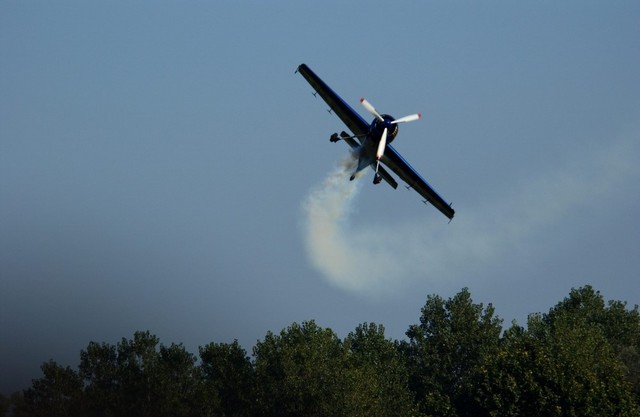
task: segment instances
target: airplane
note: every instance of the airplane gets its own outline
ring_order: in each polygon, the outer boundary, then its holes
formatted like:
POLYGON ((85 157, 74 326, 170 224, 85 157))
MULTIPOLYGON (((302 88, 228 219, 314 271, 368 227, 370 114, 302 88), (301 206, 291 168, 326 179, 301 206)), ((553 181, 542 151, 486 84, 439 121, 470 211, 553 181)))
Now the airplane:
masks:
POLYGON ((369 166, 375 171, 373 183, 377 184, 384 180, 396 190, 398 183, 380 163, 384 164, 408 185, 407 189, 412 188, 422 196, 425 204, 429 202, 449 219, 453 219, 455 211, 409 164, 390 144, 396 137, 398 133, 398 124, 414 121, 422 118, 419 113, 396 119, 387 114, 380 114, 364 97, 360 101, 365 109, 374 116, 373 122, 368 123, 356 112, 306 65, 302 63, 295 71, 300 73, 315 90, 314 95, 319 94, 330 107, 328 111, 336 114, 353 134, 350 135, 344 131, 339 134, 335 133, 330 136, 330 142, 344 141, 355 151, 358 157, 358 165, 350 180, 355 179, 357 173, 369 166))

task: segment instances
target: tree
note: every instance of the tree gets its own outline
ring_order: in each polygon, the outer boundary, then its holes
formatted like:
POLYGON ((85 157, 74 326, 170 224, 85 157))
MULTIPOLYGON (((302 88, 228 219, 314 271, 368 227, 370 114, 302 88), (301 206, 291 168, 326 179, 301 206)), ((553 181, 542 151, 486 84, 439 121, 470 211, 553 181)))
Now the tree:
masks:
POLYGON ((8 413, 11 406, 11 402, 10 398, 7 397, 0 393, 0 416, 3 417, 8 413))
POLYGON ((197 400, 199 392, 199 374, 194 365, 196 360, 195 356, 185 350, 183 346, 173 344, 168 347, 160 345, 157 337, 147 332, 136 332, 131 340, 123 339, 116 346, 91 342, 86 350, 81 351, 80 375, 85 379, 85 395, 86 411, 88 415, 103 416, 177 416, 200 415, 197 400))
POLYGON ((638 407, 631 394, 631 385, 625 378, 625 368, 616 352, 615 343, 629 336, 620 336, 616 329, 625 321, 616 321, 606 324, 610 319, 619 315, 618 306, 614 315, 608 313, 600 294, 588 287, 572 291, 569 297, 545 314, 533 314, 529 316, 526 330, 514 324, 502 337, 500 349, 489 367, 489 371, 483 383, 483 396, 492 415, 511 416, 599 416, 603 415, 634 416, 638 414, 638 407))
POLYGON ((255 376, 253 366, 246 352, 236 340, 230 344, 223 344, 211 343, 199 349, 201 361, 200 367, 204 380, 205 400, 209 405, 210 409, 215 411, 216 415, 240 417, 254 415, 255 409, 255 376))
POLYGON ((613 349, 599 327, 583 321, 570 312, 555 314, 552 320, 548 317, 532 316, 528 323, 528 331, 532 336, 536 345, 531 347, 536 356, 545 356, 546 362, 535 364, 541 368, 538 372, 541 386, 552 387, 558 397, 556 403, 550 402, 549 412, 555 413, 558 409, 562 410, 562 415, 589 416, 616 415, 637 415, 630 393, 630 387, 624 376, 624 370, 613 349))
POLYGON ((16 411, 16 415, 35 416, 72 416, 81 415, 80 411, 80 398, 82 394, 82 381, 78 374, 69 367, 62 367, 52 360, 42 364, 41 369, 44 377, 33 380, 32 387, 24 391, 23 401, 16 411))
POLYGON ((120 408, 120 383, 118 374, 117 353, 115 346, 105 343, 98 343, 91 341, 88 345, 86 350, 81 350, 80 357, 79 373, 85 384, 84 399, 87 415, 110 417, 117 415, 120 408))
POLYGON ((11 394, 9 398, 10 403, 9 406, 9 411, 6 416, 13 416, 18 417, 30 414, 25 411, 25 407, 24 394, 26 390, 21 391, 17 391, 11 394))
POLYGON ((159 356, 156 348, 159 342, 158 337, 147 332, 135 332, 133 340, 122 339, 117 346, 117 364, 118 368, 119 396, 122 401, 120 411, 121 415, 132 416, 136 415, 141 416, 154 415, 156 410, 155 402, 160 396, 158 384, 159 356))
POLYGON ((232 344, 214 343, 199 347, 200 362, 180 344, 163 345, 151 332, 138 332, 114 345, 92 342, 81 352, 78 372, 51 360, 42 364, 42 378, 34 379, 31 387, 12 396, 10 401, 0 396, 0 415, 8 413, 17 416, 224 416, 228 417, 273 416, 442 416, 635 416, 640 414, 640 316, 637 305, 631 310, 621 301, 605 302, 600 293, 588 286, 571 290, 569 296, 545 313, 529 315, 526 328, 513 323, 501 336, 502 326, 491 305, 474 304, 467 288, 447 300, 435 295, 428 296, 418 323, 410 326, 406 333, 408 341, 398 342, 385 338, 383 325, 362 323, 342 341, 332 330, 320 327, 311 321, 291 325, 277 334, 270 332, 253 348, 253 362, 235 340, 232 344))
POLYGON ((203 388, 199 369, 195 367, 196 357, 192 354, 186 351, 183 345, 173 343, 168 347, 161 344, 159 349, 158 368, 152 379, 155 389, 155 411, 150 415, 163 416, 205 416, 210 415, 204 401, 203 388))
POLYGON ((484 310, 482 304, 474 304, 466 287, 452 298, 445 300, 436 295, 429 296, 420 316, 420 324, 410 326, 406 333, 409 339, 409 343, 403 343, 402 348, 407 358, 410 375, 410 385, 421 411, 428 415, 451 416, 476 416, 488 414, 480 397, 479 385, 484 379, 489 361, 498 351, 501 329, 501 320, 493 316, 494 308, 489 304, 484 310))
POLYGON ((268 332, 264 340, 258 342, 254 348, 257 388, 257 398, 260 414, 264 416, 323 416, 327 417, 343 415, 344 392, 342 383, 344 362, 342 344, 333 331, 319 327, 312 320, 301 324, 294 323, 278 335, 268 332))
POLYGON ((606 306, 602 295, 588 285, 577 289, 572 289, 568 297, 551 309, 545 317, 546 322, 553 323, 557 316, 565 315, 575 322, 582 322, 587 325, 598 329, 607 340, 624 366, 625 377, 632 387, 636 402, 640 403, 640 315, 637 304, 633 309, 628 310, 626 302, 609 300, 606 306))
POLYGON ((344 414, 351 416, 407 416, 415 414, 416 410, 413 404, 413 397, 409 389, 408 374, 405 364, 396 344, 384 336, 384 326, 371 323, 363 323, 345 338, 344 345, 347 355, 347 361, 344 382, 344 391, 350 393, 344 404, 344 414))

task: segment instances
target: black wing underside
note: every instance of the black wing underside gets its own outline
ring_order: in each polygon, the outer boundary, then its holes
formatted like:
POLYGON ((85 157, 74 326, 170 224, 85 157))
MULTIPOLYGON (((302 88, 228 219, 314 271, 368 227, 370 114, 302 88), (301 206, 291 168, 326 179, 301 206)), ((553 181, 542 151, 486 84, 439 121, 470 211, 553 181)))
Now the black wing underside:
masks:
POLYGON ((353 133, 359 139, 367 135, 369 128, 369 124, 345 102, 325 83, 310 69, 305 64, 301 64, 297 70, 309 83, 330 107, 333 111, 353 133))
POLYGON ((417 173, 391 145, 387 145, 386 149, 381 161, 386 165, 406 183, 448 218, 452 219, 455 213, 454 209, 417 173))
MULTIPOLYGON (((360 144, 369 131, 369 124, 324 82, 305 64, 301 64, 297 70, 308 82, 330 107, 333 112, 338 116, 353 134, 353 137, 345 133, 341 134, 342 138, 353 148, 359 147, 359 143, 353 138, 357 138, 360 144)), ((456 212, 409 164, 391 145, 387 145, 386 150, 380 161, 387 166, 406 183, 447 217, 451 220, 456 212)), ((380 167, 379 173, 393 188, 397 188, 397 183, 387 171, 380 167)))

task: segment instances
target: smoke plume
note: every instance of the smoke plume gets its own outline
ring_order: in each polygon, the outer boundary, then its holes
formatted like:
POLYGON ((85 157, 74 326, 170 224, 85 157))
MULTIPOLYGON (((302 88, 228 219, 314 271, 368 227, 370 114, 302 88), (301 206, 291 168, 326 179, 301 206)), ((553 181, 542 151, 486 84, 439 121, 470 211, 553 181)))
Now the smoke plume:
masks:
POLYGON ((375 297, 399 293, 426 279, 430 286, 450 285, 485 268, 510 263, 536 248, 546 247, 549 235, 562 220, 574 217, 587 202, 602 201, 618 198, 632 180, 637 179, 640 171, 633 162, 640 152, 636 140, 622 140, 603 147, 596 152, 577 153, 573 162, 525 180, 521 192, 506 193, 499 198, 488 198, 488 203, 460 209, 454 221, 448 225, 434 209, 419 218, 387 217, 376 223, 353 226, 350 222, 358 187, 357 182, 347 179, 356 167, 357 159, 352 156, 346 158, 329 174, 322 184, 312 190, 303 204, 305 240, 308 257, 315 268, 332 284, 344 290, 375 297))
POLYGON ((347 177, 354 168, 357 162, 355 155, 349 155, 331 172, 321 185, 312 191, 304 203, 307 251, 313 265, 335 284, 340 284, 344 277, 353 272, 354 265, 349 258, 349 245, 343 235, 347 224, 348 216, 357 190, 355 181, 348 181, 347 177))
POLYGON ((321 185, 312 190, 303 205, 305 219, 306 247, 311 263, 333 284, 343 289, 351 291, 377 292, 374 288, 395 270, 394 254, 381 247, 377 243, 387 246, 382 239, 376 239, 365 230, 353 230, 349 222, 349 218, 353 211, 353 203, 358 190, 357 181, 349 181, 349 177, 357 165, 357 156, 349 155, 338 164, 321 185))

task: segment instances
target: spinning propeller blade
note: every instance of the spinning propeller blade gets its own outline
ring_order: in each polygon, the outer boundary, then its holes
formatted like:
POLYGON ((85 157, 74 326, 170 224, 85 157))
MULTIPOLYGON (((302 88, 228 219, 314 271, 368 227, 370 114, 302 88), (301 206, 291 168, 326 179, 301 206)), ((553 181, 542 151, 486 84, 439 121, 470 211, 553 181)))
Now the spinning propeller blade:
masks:
POLYGON ((380 178, 378 173, 379 169, 380 161, 381 157, 383 156, 386 145, 387 135, 387 128, 385 128, 381 137, 376 154, 376 158, 377 160, 375 172, 376 172, 376 176, 374 180, 374 184, 376 184, 380 182, 380 178))
POLYGON ((386 145, 387 137, 387 128, 385 128, 381 137, 376 154, 376 157, 379 161, 380 159, 384 153, 386 145))
POLYGON ((417 114, 410 115, 403 117, 402 117, 391 122, 393 124, 409 122, 418 120, 421 118, 421 114, 419 113, 417 114))
POLYGON ((366 99, 362 98, 361 99, 360 101, 367 111, 368 111, 373 115, 379 120, 384 121, 383 117, 378 113, 375 109, 366 99))

